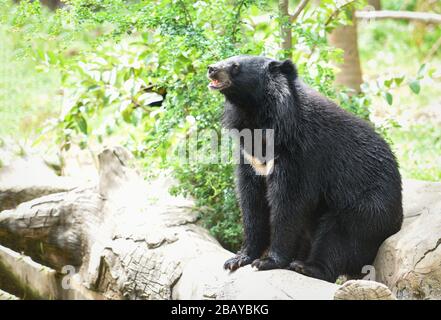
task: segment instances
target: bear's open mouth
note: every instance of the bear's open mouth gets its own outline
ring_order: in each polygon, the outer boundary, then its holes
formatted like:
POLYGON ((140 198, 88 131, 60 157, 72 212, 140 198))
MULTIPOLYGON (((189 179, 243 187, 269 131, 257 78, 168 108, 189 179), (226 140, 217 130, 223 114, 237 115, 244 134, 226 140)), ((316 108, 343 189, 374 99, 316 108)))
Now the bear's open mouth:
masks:
POLYGON ((220 90, 225 88, 229 86, 229 83, 227 82, 223 82, 217 79, 209 79, 211 80, 208 86, 209 86, 210 89, 216 90, 220 90))

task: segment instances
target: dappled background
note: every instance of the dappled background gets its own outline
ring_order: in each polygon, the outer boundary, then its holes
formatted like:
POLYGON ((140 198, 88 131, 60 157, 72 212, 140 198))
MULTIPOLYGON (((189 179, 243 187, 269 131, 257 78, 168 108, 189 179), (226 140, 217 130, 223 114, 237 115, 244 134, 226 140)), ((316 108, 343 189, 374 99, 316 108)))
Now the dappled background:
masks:
POLYGON ((34 1, 19 1, 0 0, 0 146, 0 164, 9 162, 12 155, 22 157, 37 153, 60 174, 77 176, 88 174, 86 169, 76 170, 66 165, 74 159, 96 165, 95 156, 105 143, 125 145, 137 157, 146 178, 154 177, 160 170, 170 170, 178 180, 172 192, 194 196, 200 209, 201 221, 226 248, 236 250, 241 242, 240 218, 234 193, 232 164, 182 163, 168 156, 176 143, 196 128, 220 128, 219 120, 222 110, 222 97, 207 90, 206 66, 215 61, 237 54, 251 54, 293 59, 304 81, 355 114, 368 120, 387 138, 398 158, 404 178, 441 181, 441 2, 433 0, 363 1, 316 1, 224 0, 212 1, 164 0, 152 1, 98 0, 34 1), (385 15, 374 15, 379 9, 385 15))

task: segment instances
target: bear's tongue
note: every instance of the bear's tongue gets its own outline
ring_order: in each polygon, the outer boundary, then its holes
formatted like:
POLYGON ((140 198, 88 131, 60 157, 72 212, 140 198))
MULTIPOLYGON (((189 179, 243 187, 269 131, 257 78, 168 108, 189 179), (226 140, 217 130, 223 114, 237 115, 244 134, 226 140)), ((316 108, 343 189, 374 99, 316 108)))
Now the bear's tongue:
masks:
POLYGON ((220 84, 219 80, 214 79, 210 81, 211 85, 215 86, 219 86, 220 84))

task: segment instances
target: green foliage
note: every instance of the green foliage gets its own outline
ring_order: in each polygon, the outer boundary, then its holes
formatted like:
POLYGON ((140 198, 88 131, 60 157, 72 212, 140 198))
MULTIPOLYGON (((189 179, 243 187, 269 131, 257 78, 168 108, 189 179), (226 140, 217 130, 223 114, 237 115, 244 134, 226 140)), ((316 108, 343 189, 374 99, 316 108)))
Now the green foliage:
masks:
POLYGON ((78 24, 101 24, 106 21, 111 24, 103 35, 101 43, 90 54, 81 56, 77 64, 69 69, 64 82, 66 99, 63 114, 55 126, 62 132, 63 146, 68 147, 74 140, 84 146, 92 139, 103 140, 104 135, 124 131, 129 138, 124 142, 134 153, 142 158, 150 170, 158 166, 171 167, 181 184, 173 190, 193 196, 201 208, 202 221, 227 248, 237 248, 240 241, 240 217, 234 195, 231 163, 208 165, 176 162, 169 158, 170 147, 178 142, 176 137, 187 130, 187 119, 195 119, 198 129, 210 128, 219 129, 219 120, 222 108, 220 96, 208 92, 205 71, 208 64, 235 54, 260 52, 251 47, 240 49, 238 45, 242 35, 239 31, 240 25, 237 21, 248 1, 239 1, 235 3, 220 1, 213 3, 186 1, 162 1, 155 3, 147 1, 128 6, 120 1, 105 1, 98 6, 92 1, 71 1, 72 9, 67 15, 78 24), (148 102, 154 93, 164 95, 165 99, 160 107, 150 107, 148 102), (115 47, 116 39, 120 43, 115 47))
POLYGON ((395 152, 400 161, 400 168, 405 178, 409 178, 425 180, 440 181, 441 177, 440 162, 441 164, 441 127, 439 123, 433 123, 427 122, 423 124, 416 124, 409 127, 397 129, 396 127, 388 131, 389 138, 393 140, 395 145, 395 152))
MULTIPOLYGON (((55 116, 60 109, 60 97, 57 93, 60 84, 60 80, 57 72, 43 72, 35 68, 35 62, 33 57, 24 54, 31 50, 38 50, 42 47, 31 46, 26 36, 14 25, 9 25, 14 22, 21 24, 26 11, 18 7, 10 7, 11 11, 8 11, 10 4, 0 0, 0 8, 0 116, 2 123, 0 130, 0 137, 8 134, 20 132, 21 138, 28 139, 34 132, 36 127, 41 127, 47 117, 55 116), (18 17, 5 14, 11 12, 17 13, 18 17)), ((45 11, 39 11, 34 4, 30 4, 30 14, 36 10, 41 17, 49 14, 45 11)), ((46 43, 48 48, 51 43, 46 43)))
POLYGON ((426 64, 422 64, 415 77, 411 77, 402 75, 391 75, 387 77, 380 77, 373 81, 368 81, 362 84, 361 88, 363 93, 363 98, 371 98, 375 96, 382 96, 389 105, 393 105, 393 99, 392 90, 399 88, 407 84, 411 90, 415 94, 419 94, 421 89, 420 81, 427 77, 431 77, 434 72, 436 71, 435 68, 428 69, 426 64))
POLYGON ((237 205, 234 195, 233 167, 229 164, 203 165, 190 165, 186 166, 178 166, 175 168, 177 176, 182 177, 181 184, 173 188, 172 192, 195 196, 202 211, 205 216, 203 220, 204 226, 209 227, 214 236, 218 239, 223 246, 230 248, 239 248, 241 241, 241 225, 238 220, 237 205))
MULTIPOLYGON (((277 15, 277 5, 274 1, 254 0, 235 0, 201 1, 179 0, 138 1, 114 0, 68 0, 66 7, 51 14, 41 8, 38 2, 21 1, 18 6, 12 6, 10 1, 0 0, 4 10, 0 11, 0 21, 16 33, 19 40, 14 52, 16 56, 34 60, 37 64, 36 71, 46 75, 55 70, 59 73, 62 96, 62 113, 41 132, 44 137, 49 129, 57 131, 59 146, 67 149, 74 143, 84 147, 111 139, 125 145, 144 163, 146 172, 153 173, 159 168, 171 169, 179 182, 171 191, 195 197, 200 210, 202 222, 227 249, 236 250, 241 242, 240 216, 235 196, 232 163, 207 164, 195 162, 183 162, 171 156, 178 144, 194 130, 213 129, 219 132, 222 109, 222 97, 207 90, 206 68, 210 63, 237 54, 253 54, 281 58, 279 28, 282 22, 277 15)), ((328 46, 326 36, 337 25, 348 23, 350 15, 349 5, 341 9, 333 0, 323 0, 318 6, 309 4, 293 25, 293 58, 304 81, 355 114, 368 119, 373 99, 382 96, 389 105, 396 104, 392 91, 407 85, 413 93, 418 93, 424 76, 433 70, 423 66, 415 77, 395 75, 367 82, 359 95, 346 89, 336 90, 333 84, 335 71, 333 63, 342 59, 342 52, 328 46)), ((381 30, 375 37, 384 38, 389 36, 381 30)), ((386 135, 390 127, 383 126, 380 130, 386 135)), ((208 140, 201 140, 198 146, 202 149, 208 140)), ((360 6, 364 1, 356 1, 353 5, 360 6)))
MULTIPOLYGON (((124 1, 110 0, 99 2, 79 0, 69 1, 71 9, 60 14, 69 21, 75 21, 75 27, 108 24, 102 35, 102 43, 95 47, 94 52, 81 56, 77 64, 69 69, 65 78, 65 102, 63 115, 56 125, 62 131, 63 146, 68 147, 73 139, 84 147, 93 138, 103 141, 105 135, 117 132, 126 132, 126 146, 143 159, 150 170, 156 166, 171 167, 180 184, 173 191, 194 196, 201 210, 202 221, 227 249, 237 249, 240 243, 240 217, 234 193, 233 168, 231 163, 214 164, 184 163, 169 159, 170 147, 180 142, 178 137, 185 137, 187 130, 196 126, 199 131, 207 128, 220 130, 221 96, 208 92, 205 72, 207 64, 237 54, 262 54, 275 57, 280 57, 278 33, 279 22, 271 5, 261 1, 221 1, 211 2, 197 1, 143 1, 127 6, 124 1), (161 107, 152 107, 143 100, 155 92, 166 96, 161 107), (187 119, 193 119, 194 125, 190 126, 187 119), (273 14, 265 14, 266 10, 273 10, 273 14), (120 40, 115 49, 114 40, 120 40)), ((338 95, 332 85, 334 73, 331 63, 341 56, 341 52, 335 51, 327 45, 326 32, 345 20, 337 16, 338 9, 333 1, 324 1, 318 8, 305 11, 293 26, 295 61, 305 81, 327 95, 340 101, 347 108, 367 116, 366 100, 358 100, 352 95, 338 95)))
MULTIPOLYGON (((171 148, 192 129, 220 129, 220 117, 222 110, 222 97, 207 91, 206 71, 207 64, 237 54, 260 54, 280 58, 278 31, 280 22, 273 5, 264 1, 170 1, 141 1, 129 4, 122 0, 68 0, 68 9, 58 10, 46 32, 55 36, 58 46, 47 53, 44 49, 36 53, 42 68, 58 67, 62 75, 63 109, 61 116, 51 124, 59 133, 59 144, 66 149, 74 142, 85 148, 93 140, 100 142, 110 135, 123 136, 125 145, 145 162, 147 169, 171 167, 180 184, 172 191, 194 196, 201 210, 202 221, 226 248, 236 250, 240 243, 240 216, 235 197, 233 178, 233 165, 229 163, 213 164, 183 163, 169 157, 171 148), (81 46, 72 57, 66 58, 62 49, 75 44, 79 37, 86 37, 90 47, 81 46), (159 94, 166 97, 160 107, 151 105, 159 94)), ((294 60, 306 82, 328 96, 339 101, 343 106, 366 117, 368 100, 343 92, 338 94, 333 87, 334 73, 332 62, 341 58, 342 53, 327 46, 326 33, 339 24, 347 21, 345 15, 339 15, 339 9, 333 1, 322 1, 318 8, 307 7, 293 26, 294 60)), ((33 25, 42 28, 39 4, 22 2, 11 23, 17 28, 33 25)))
MULTIPOLYGON (((156 64, 140 57, 146 52, 140 46, 134 43, 121 42, 117 45, 104 43, 97 47, 68 70, 63 84, 64 88, 63 112, 56 125, 60 131, 61 145, 66 148, 70 146, 72 138, 85 147, 92 137, 99 142, 103 141, 104 137, 112 134, 119 128, 123 128, 133 143, 137 139, 136 132, 133 128, 144 129, 146 134, 145 149, 152 142, 149 138, 149 130, 151 131, 160 113, 156 110, 152 109, 151 104, 162 101, 162 97, 154 91, 160 89, 151 83, 158 83, 152 70, 156 64)), ((141 146, 136 144, 134 152, 142 152, 141 146)))

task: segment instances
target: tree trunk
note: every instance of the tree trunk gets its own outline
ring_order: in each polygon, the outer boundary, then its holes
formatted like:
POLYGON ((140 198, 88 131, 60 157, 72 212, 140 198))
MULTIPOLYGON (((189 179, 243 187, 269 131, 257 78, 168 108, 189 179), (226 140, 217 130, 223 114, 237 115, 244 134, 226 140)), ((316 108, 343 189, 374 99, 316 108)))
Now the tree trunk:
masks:
POLYGON ((376 10, 381 10, 381 0, 368 0, 368 5, 372 7, 376 10))
POLYGON ((279 0, 279 15, 280 25, 281 47, 284 58, 291 58, 292 54, 292 33, 290 21, 291 19, 289 13, 289 0, 279 0))
POLYGON ((336 28, 329 36, 329 41, 332 46, 344 50, 343 63, 338 66, 340 70, 336 75, 336 84, 346 86, 358 92, 360 91, 360 86, 362 83, 362 75, 359 56, 357 32, 357 25, 354 13, 352 11, 352 25, 348 25, 336 28))
POLYGON ((55 9, 60 7, 64 4, 60 1, 62 0, 40 0, 42 4, 48 7, 52 10, 56 10, 55 9))
MULTIPOLYGON (((203 229, 195 223, 198 215, 194 210, 192 201, 181 197, 173 197, 167 192, 170 180, 160 178, 147 186, 130 165, 131 157, 125 149, 115 148, 103 151, 99 156, 100 176, 98 185, 91 185, 66 192, 48 195, 20 204, 16 209, 0 212, 0 262, 0 279, 8 278, 14 285, 28 288, 29 296, 36 298, 71 299, 332 299, 339 289, 338 285, 307 277, 288 270, 254 271, 248 266, 231 273, 222 269, 223 262, 232 255, 203 229), (15 251, 22 252, 32 258, 24 256, 15 251)), ((14 295, 1 294, 9 298, 20 296, 10 284, 5 290, 14 295)), ((365 286, 356 286, 357 296, 368 297, 361 292, 365 286)), ((367 289, 372 290, 372 284, 367 289)))

